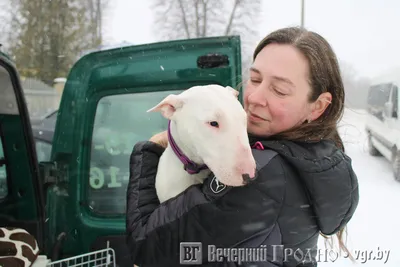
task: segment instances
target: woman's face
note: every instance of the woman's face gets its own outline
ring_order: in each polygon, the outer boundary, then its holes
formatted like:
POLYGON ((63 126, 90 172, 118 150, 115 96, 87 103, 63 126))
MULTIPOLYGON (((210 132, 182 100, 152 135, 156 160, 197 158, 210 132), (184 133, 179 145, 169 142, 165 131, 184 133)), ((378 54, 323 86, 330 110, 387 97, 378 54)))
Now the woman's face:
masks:
POLYGON ((250 80, 247 82, 244 94, 244 106, 248 116, 248 132, 256 135, 265 136, 273 135, 286 130, 303 123, 307 120, 314 120, 326 109, 322 107, 323 101, 317 101, 314 103, 308 103, 308 97, 311 92, 311 88, 308 82, 309 72, 308 60, 295 48, 289 45, 269 44, 260 51, 255 60, 250 70, 250 80))

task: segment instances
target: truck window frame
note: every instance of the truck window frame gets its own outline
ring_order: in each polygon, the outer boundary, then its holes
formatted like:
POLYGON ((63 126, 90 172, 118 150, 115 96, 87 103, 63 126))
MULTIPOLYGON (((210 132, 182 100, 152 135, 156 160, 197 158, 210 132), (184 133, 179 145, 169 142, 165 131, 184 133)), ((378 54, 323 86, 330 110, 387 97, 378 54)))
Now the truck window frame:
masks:
POLYGON ((394 118, 398 118, 398 89, 397 85, 393 84, 390 97, 390 100, 393 106, 391 117, 394 118))
MULTIPOLYGON (((1 163, 0 164, 0 170, 3 171, 4 169, 5 177, 5 182, 6 194, 4 195, 3 196, 0 192, 0 202, 6 201, 4 200, 9 196, 10 184, 10 180, 9 182, 10 177, 7 166, 7 156, 4 147, 4 136, 3 134, 1 122, 0 123, 0 160, 4 161, 1 163), (1 155, 2 153, 2 157, 1 155)), ((0 181, 0 186, 2 183, 2 181, 0 181)))

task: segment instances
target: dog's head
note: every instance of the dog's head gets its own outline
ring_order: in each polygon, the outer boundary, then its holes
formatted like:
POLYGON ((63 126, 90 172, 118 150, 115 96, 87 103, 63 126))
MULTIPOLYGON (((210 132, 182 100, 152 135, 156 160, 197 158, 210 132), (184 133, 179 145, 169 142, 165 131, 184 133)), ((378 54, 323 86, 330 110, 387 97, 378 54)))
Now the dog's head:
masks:
POLYGON ((195 86, 178 95, 169 95, 157 105, 147 112, 156 111, 160 112, 163 116, 171 121, 172 134, 179 147, 186 153, 191 155, 191 159, 199 163, 205 163, 221 182, 227 185, 234 186, 239 186, 243 184, 243 175, 253 177, 255 174, 255 161, 252 154, 247 135, 247 119, 246 114, 242 106, 238 100, 238 92, 230 87, 225 87, 218 85, 208 85, 204 86, 195 86))

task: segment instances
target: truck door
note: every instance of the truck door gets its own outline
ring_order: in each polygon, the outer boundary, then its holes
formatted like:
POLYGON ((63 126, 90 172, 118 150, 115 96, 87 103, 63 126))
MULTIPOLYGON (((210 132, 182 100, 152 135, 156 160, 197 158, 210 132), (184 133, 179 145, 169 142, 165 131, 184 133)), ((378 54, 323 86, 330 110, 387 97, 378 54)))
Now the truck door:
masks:
POLYGON ((12 61, 0 52, 0 161, 0 223, 1 227, 14 227, 23 228, 36 238, 41 251, 45 250, 44 243, 44 225, 45 219, 42 182, 39 178, 39 170, 28 112, 18 72, 12 61))
MULTIPOLYGON (((126 191, 129 175, 129 162, 130 154, 136 142, 149 139, 152 135, 166 129, 167 121, 157 113, 145 113, 170 93, 178 93, 192 86, 215 83, 225 86, 237 87, 241 80, 241 66, 240 39, 236 36, 183 40, 120 48, 92 53, 83 57, 73 67, 68 76, 61 101, 53 142, 52 158, 55 168, 55 183, 50 187, 47 206, 52 224, 49 228, 49 235, 53 237, 60 236, 62 240, 53 240, 53 242, 62 242, 61 251, 62 256, 70 256, 105 247, 108 240, 115 251, 118 266, 132 266, 125 242, 125 225, 126 191), (60 221, 67 220, 66 224, 60 221)), ((243 98, 240 92, 239 99, 243 98)))

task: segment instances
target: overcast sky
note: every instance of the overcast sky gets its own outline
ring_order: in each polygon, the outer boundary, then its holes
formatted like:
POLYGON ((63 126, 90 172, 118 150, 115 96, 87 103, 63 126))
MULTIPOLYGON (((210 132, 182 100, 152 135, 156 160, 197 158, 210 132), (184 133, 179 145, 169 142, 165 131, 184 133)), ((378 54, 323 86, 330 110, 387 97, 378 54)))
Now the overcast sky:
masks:
MULTIPOLYGON (((351 64, 361 76, 374 76, 388 68, 400 66, 400 18, 400 1, 394 0, 305 0, 305 27, 322 35, 330 42, 339 58, 351 64)), ((116 43, 126 41, 136 44, 150 43, 158 41, 153 31, 153 15, 150 7, 151 1, 145 0, 112 0, 113 9, 108 14, 105 24, 105 34, 108 42, 116 43)), ((300 25, 300 0, 263 0, 261 23, 258 27, 260 39, 272 31, 282 27, 300 25)))

